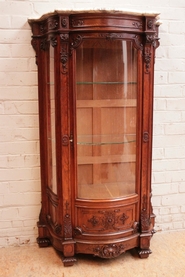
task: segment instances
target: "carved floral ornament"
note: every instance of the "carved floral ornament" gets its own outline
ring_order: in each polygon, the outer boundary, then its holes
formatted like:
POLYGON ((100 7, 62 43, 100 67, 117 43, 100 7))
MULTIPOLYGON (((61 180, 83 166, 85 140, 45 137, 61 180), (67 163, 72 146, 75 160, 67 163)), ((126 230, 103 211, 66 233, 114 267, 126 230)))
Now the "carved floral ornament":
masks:
POLYGON ((116 214, 120 212, 119 208, 118 210, 110 211, 100 211, 97 213, 104 215, 102 216, 97 216, 93 215, 88 221, 92 226, 92 229, 87 227, 88 226, 84 225, 82 226, 87 230, 91 230, 92 232, 94 227, 95 228, 99 227, 101 231, 106 230, 118 230, 121 228, 117 226, 115 226, 120 224, 125 225, 126 220, 129 218, 125 213, 122 213, 118 215, 116 214))
POLYGON ((123 244, 121 243, 117 244, 113 244, 103 245, 97 247, 93 249, 94 255, 97 256, 104 258, 113 258, 118 256, 122 253, 125 252, 125 248, 123 244))

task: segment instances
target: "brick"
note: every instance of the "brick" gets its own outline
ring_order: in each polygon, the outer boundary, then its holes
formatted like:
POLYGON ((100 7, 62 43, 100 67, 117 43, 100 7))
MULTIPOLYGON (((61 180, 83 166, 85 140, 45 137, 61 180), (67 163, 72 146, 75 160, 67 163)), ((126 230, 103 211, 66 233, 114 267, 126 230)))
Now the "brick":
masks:
POLYGON ((5 15, 1 14, 0 17, 0 28, 3 29, 7 29, 11 27, 11 23, 10 16, 9 15, 5 15))
POLYGON ((185 125, 182 121, 181 123, 175 123, 167 124, 164 126, 165 134, 167 134, 172 135, 170 134, 178 135, 182 134, 183 136, 185 133, 185 125))
POLYGON ((2 29, 1 31, 0 29, 0 43, 6 43, 13 44, 11 43, 18 44, 26 43, 29 44, 30 42, 30 30, 9 30, 11 29, 6 30, 2 29))
POLYGON ((31 114, 29 115, 36 114, 37 116, 38 112, 38 103, 35 101, 31 101, 27 102, 23 101, 15 101, 13 102, 7 101, 6 100, 4 104, 5 114, 31 114))
POLYGON ((161 196, 165 195, 176 194, 178 193, 178 184, 168 184, 164 183, 166 184, 157 184, 153 185, 153 195, 157 196, 157 195, 161 196))
POLYGON ((25 29, 30 30, 30 27, 28 21, 27 23, 28 17, 29 16, 24 16, 23 13, 20 17, 20 15, 12 15, 11 18, 11 25, 12 29, 25 29))
POLYGON ((180 159, 185 158, 185 146, 181 146, 179 147, 166 147, 165 150, 165 157, 166 159, 171 158, 179 159, 180 156, 182 158, 180 159))
POLYGON ((163 215, 169 215, 170 213, 170 208, 163 208, 163 206, 160 210, 160 214, 163 215))
POLYGON ((38 154, 38 141, 18 141, 13 144, 10 142, 11 143, 6 142, 8 143, 5 142, 1 144, 1 148, 0 149, 3 156, 3 154, 8 155, 6 154, 13 155, 30 154, 38 154))
POLYGON ((181 182, 179 185, 179 192, 181 193, 185 193, 185 182, 181 182))
POLYGON ((36 100, 38 103, 38 90, 37 86, 22 86, 24 87, 19 86, 15 87, 16 86, 12 87, 8 86, 10 87, 2 87, 4 88, 0 90, 0 100, 4 100, 2 101, 8 100, 12 101, 17 100, 22 100, 20 101, 29 100, 36 100))
POLYGON ((28 17, 33 10, 33 8, 32 3, 30 3, 26 1, 21 1, 21 3, 18 1, 4 1, 6 2, 1 2, 1 14, 8 15, 18 15, 22 16, 22 15, 26 16, 27 15, 28 17))
POLYGON ((19 219, 24 219, 22 220, 34 219, 38 220, 38 218, 40 211, 40 205, 35 206, 31 205, 32 206, 27 205, 24 207, 19 207, 18 210, 19 219))
POLYGON ((165 96, 166 100, 168 98, 175 98, 180 97, 182 98, 184 94, 183 92, 184 86, 181 84, 174 84, 160 85, 160 86, 157 84, 154 89, 155 93, 155 97, 160 98, 162 97, 163 99, 165 96))
POLYGON ((173 229, 176 230, 180 229, 184 229, 184 225, 182 221, 180 222, 173 222, 173 229))
POLYGON ((154 148, 153 151, 153 160, 159 160, 164 158, 164 149, 162 148, 154 148))
POLYGON ((39 180, 40 178, 40 172, 39 168, 23 168, 25 169, 19 168, 13 168, 8 169, 0 169, 0 173, 2 181, 5 180, 5 181, 9 181, 16 180, 16 181, 21 180, 26 180, 24 179, 33 180, 39 180))
POLYGON ((9 189, 10 193, 16 193, 33 192, 40 192, 41 188, 40 179, 39 181, 33 180, 28 180, 18 181, 12 180, 14 181, 9 182, 9 189))
MULTIPOLYGON (((154 118, 154 122, 155 124, 160 123, 180 122, 181 122, 182 118, 182 115, 180 107, 174 103, 171 106, 171 100, 169 104, 167 100, 166 104, 165 109, 170 110, 172 109, 172 111, 170 111, 166 112, 166 111, 162 109, 160 112, 159 110, 155 111, 154 118), (174 113, 174 109, 179 109, 179 111, 175 111, 174 113)), ((6 106, 5 104, 5 108, 6 110, 6 106)))
POLYGON ((13 220, 12 222, 12 226, 13 228, 22 227, 23 225, 23 221, 17 220, 13 220))
POLYGON ((33 86, 37 85, 37 76, 36 72, 10 72, 6 73, 6 79, 9 86, 33 86))
POLYGON ((173 83, 173 84, 175 83, 184 84, 184 72, 169 72, 169 83, 173 83))
POLYGON ((17 71, 15 72, 22 71, 20 72, 27 71, 29 70, 28 65, 29 63, 28 58, 21 58, 23 59, 17 58, 12 58, 6 59, 8 58, 5 58, 1 59, 0 67, 0 71, 5 72, 13 72, 17 71))
POLYGON ((0 220, 12 220, 13 217, 14 220, 18 218, 18 209, 15 207, 13 207, 9 206, 11 207, 6 207, 2 209, 2 211, 0 215, 0 220))
MULTIPOLYGON (((170 134, 163 136, 154 136, 153 142, 154 148, 155 148, 159 149, 158 148, 163 150, 163 158, 164 156, 164 148, 160 148, 160 147, 164 147, 164 145, 168 145, 168 147, 176 147, 178 145, 183 145, 185 140, 185 134, 180 135, 176 134, 174 134, 168 135, 170 134)), ((155 152, 155 149, 154 150, 155 152)))
POLYGON ((180 202, 181 203, 184 203, 185 205, 185 193, 180 193, 182 194, 176 194, 172 195, 162 196, 162 205, 165 206, 178 206, 180 202))

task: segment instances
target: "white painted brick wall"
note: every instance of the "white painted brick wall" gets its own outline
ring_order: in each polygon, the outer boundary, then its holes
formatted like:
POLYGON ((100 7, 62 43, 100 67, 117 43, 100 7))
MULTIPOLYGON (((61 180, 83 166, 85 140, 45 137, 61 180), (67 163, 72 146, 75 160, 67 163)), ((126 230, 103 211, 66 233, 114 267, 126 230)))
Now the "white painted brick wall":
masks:
POLYGON ((160 46, 157 50, 156 55, 154 119, 153 160, 153 196, 152 200, 156 216, 156 230, 177 230, 185 228, 185 16, 185 0, 157 0, 153 1, 143 0, 124 1, 120 0, 84 0, 58 1, 44 0, 6 1, 0 0, 0 7, 0 246, 18 245, 35 242, 37 234, 36 224, 40 209, 40 183, 39 160, 37 88, 37 75, 35 61, 35 54, 30 43, 31 37, 31 31, 26 19, 40 16, 44 13, 59 9, 111 9, 149 11, 156 11, 160 13, 163 24, 160 28, 160 46))

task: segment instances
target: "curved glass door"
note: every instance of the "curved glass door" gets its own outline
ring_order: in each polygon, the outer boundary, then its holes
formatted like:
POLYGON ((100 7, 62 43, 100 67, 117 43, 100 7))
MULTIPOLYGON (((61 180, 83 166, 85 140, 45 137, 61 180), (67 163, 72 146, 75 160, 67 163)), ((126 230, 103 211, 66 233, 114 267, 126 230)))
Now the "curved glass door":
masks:
POLYGON ((135 193, 136 181, 136 119, 137 97, 137 50, 135 50, 131 41, 111 40, 99 40, 91 39, 82 43, 76 51, 76 66, 77 116, 77 197, 85 199, 110 199, 123 197, 135 193))

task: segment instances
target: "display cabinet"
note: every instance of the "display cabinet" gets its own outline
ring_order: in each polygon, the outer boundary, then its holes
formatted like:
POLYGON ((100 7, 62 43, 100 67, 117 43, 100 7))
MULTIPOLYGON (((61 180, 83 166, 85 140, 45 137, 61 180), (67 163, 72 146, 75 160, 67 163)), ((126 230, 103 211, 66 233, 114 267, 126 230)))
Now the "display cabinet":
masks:
POLYGON ((40 128, 41 191, 42 201, 38 225, 39 235, 37 240, 40 247, 44 247, 52 244, 55 249, 62 252, 64 265, 72 265, 76 260, 75 255, 79 253, 90 254, 104 258, 115 258, 127 250, 136 248, 141 258, 146 258, 151 252, 149 243, 153 233, 154 219, 151 202, 151 171, 154 65, 155 49, 159 46, 158 33, 157 14, 137 14, 112 11, 71 12, 55 11, 36 20, 29 20, 33 32, 32 45, 35 50, 38 69, 39 116, 40 128))

